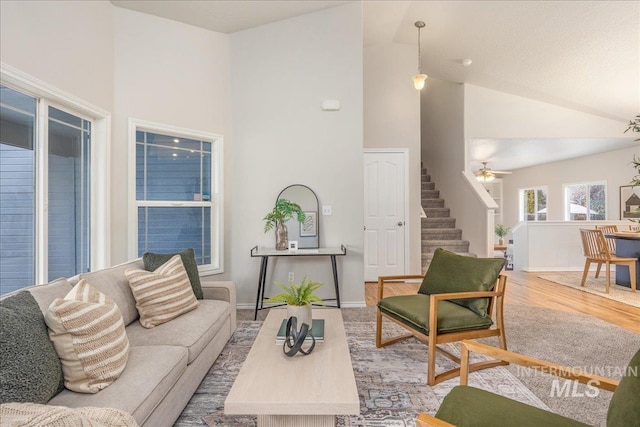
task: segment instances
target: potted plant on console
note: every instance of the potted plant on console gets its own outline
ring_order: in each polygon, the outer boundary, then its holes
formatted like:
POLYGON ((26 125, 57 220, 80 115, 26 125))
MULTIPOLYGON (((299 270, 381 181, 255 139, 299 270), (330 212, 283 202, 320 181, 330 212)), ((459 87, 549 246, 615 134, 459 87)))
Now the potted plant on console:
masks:
POLYGON ((495 227, 495 233, 499 238, 499 245, 504 246, 504 237, 510 232, 510 228, 505 226, 502 224, 497 224, 495 227))
POLYGON ((278 199, 272 211, 267 214, 263 219, 265 221, 265 233, 275 227, 276 233, 276 250, 284 250, 288 249, 288 231, 285 223, 290 219, 295 217, 300 223, 304 222, 306 216, 299 205, 286 199, 278 199))
POLYGON ((312 303, 324 305, 324 301, 313 293, 324 283, 310 281, 305 275, 303 279, 299 285, 289 281, 287 285, 277 282, 274 283, 285 291, 268 299, 265 302, 282 302, 287 304, 287 317, 296 316, 298 328, 305 322, 311 329, 312 323, 312 303))

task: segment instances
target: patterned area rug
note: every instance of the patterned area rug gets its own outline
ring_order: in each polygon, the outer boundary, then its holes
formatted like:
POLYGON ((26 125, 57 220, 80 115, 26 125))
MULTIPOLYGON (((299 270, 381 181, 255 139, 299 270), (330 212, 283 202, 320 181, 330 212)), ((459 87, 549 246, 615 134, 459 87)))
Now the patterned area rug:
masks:
MULTIPOLYGON (((375 322, 344 322, 360 399, 361 416, 339 416, 336 424, 340 427, 374 427, 378 426, 397 427, 415 426, 415 418, 419 412, 435 413, 441 402, 451 389, 459 383, 459 379, 455 378, 432 387, 426 386, 426 346, 414 339, 406 340, 382 349, 375 348, 375 322)), ((178 420, 176 426, 206 425, 211 426, 256 426, 256 416, 224 416, 224 401, 263 322, 239 321, 238 329, 221 354, 178 420)), ((547 410, 546 405, 541 401, 504 367, 497 367, 470 374, 470 384, 547 410)), ((438 371, 454 367, 453 362, 438 355, 438 371)), ((447 350, 459 355, 456 345, 449 344, 447 350)), ((393 333, 394 324, 385 325, 385 329, 393 333)))
POLYGON ((640 292, 633 293, 629 287, 620 286, 615 284, 615 273, 611 272, 610 285, 610 291, 608 295, 605 291, 606 287, 606 280, 604 271, 601 271, 599 279, 594 277, 594 272, 590 272, 584 287, 580 286, 582 276, 582 272, 559 273, 539 274, 538 277, 545 280, 592 294, 637 307, 640 307, 640 292))

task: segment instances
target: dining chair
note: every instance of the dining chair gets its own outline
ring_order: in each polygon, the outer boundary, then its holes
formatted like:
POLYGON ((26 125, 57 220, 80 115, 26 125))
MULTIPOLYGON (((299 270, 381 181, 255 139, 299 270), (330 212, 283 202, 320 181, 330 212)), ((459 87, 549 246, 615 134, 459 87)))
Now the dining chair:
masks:
POLYGON ((606 279, 606 293, 609 293, 610 285, 610 264, 628 265, 632 291, 636 292, 636 264, 637 258, 633 258, 619 257, 611 254, 603 233, 601 229, 580 229, 584 255, 585 257, 585 265, 581 282, 581 286, 585 285, 586 280, 591 263, 597 263, 597 267, 595 277, 598 278, 603 264, 605 265, 606 279))
MULTIPOLYGON (((604 235, 618 232, 618 228, 617 225, 604 225, 600 226, 596 225, 596 229, 601 229, 604 235)), ((609 248, 609 250, 612 255, 616 255, 616 239, 604 236, 609 248)))

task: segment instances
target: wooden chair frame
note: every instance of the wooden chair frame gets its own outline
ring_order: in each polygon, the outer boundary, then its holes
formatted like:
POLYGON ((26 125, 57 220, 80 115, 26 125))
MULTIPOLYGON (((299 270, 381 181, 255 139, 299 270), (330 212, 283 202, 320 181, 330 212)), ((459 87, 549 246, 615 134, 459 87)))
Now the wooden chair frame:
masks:
MULTIPOLYGON (((618 232, 618 228, 617 225, 606 225, 600 226, 596 225, 595 228, 596 229, 602 230, 603 234, 607 234, 614 233, 618 232)), ((611 256, 616 254, 616 239, 612 238, 605 237, 605 241, 607 242, 611 256)))
MULTIPOLYGON (((462 364, 460 378, 460 385, 468 385, 469 367, 469 354, 471 351, 476 353, 485 355, 510 363, 534 369, 542 373, 548 374, 594 386, 604 390, 615 391, 619 384, 618 380, 608 378, 583 372, 578 369, 563 366, 500 349, 473 341, 469 340, 462 340, 461 357, 462 364)), ((420 413, 417 418, 416 423, 416 427, 455 427, 454 425, 425 413, 420 413)))
POLYGON ((619 264, 628 266, 630 275, 631 288, 633 292, 636 292, 636 258, 619 257, 612 255, 603 233, 601 229, 580 229, 584 255, 586 259, 581 282, 581 286, 585 285, 591 263, 597 263, 597 267, 595 277, 598 278, 603 264, 605 265, 606 281, 606 293, 609 293, 610 287, 610 264, 619 264))
MULTIPOLYGON (((424 334, 391 317, 377 309, 376 340, 376 347, 380 348, 408 338, 414 337, 428 346, 427 375, 427 384, 431 386, 456 376, 460 375, 460 367, 452 369, 436 375, 435 371, 436 351, 460 365, 462 359, 437 346, 441 344, 461 341, 465 339, 471 339, 498 336, 500 348, 506 350, 507 348, 503 317, 503 303, 507 277, 500 273, 494 291, 463 292, 435 294, 430 295, 429 335, 424 334), (437 333, 437 307, 439 301, 467 298, 481 298, 490 297, 487 313, 491 318, 495 306, 496 312, 496 322, 490 328, 448 333, 437 333), (382 323, 383 317, 410 331, 410 333, 393 337, 387 340, 382 341, 382 323)), ((396 275, 394 276, 380 276, 378 282, 378 301, 383 299, 385 283, 418 279, 423 279, 425 275, 396 275)), ((503 361, 485 361, 472 364, 467 368, 472 371, 509 364, 503 361)))

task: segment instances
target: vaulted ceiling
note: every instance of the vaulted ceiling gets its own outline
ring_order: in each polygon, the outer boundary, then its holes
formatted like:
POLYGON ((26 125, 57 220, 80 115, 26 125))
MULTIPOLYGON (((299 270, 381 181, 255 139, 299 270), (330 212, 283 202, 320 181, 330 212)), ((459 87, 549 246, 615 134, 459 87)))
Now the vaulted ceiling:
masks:
MULTIPOLYGON (((561 106, 607 118, 626 122, 640 112, 640 1, 363 1, 365 46, 383 43, 399 43, 417 45, 417 34, 414 22, 420 19, 426 23, 421 39, 423 71, 431 77, 454 82, 465 82, 561 106), (472 59, 471 67, 462 66, 462 59, 472 59)), ((230 33, 350 2, 344 1, 129 1, 112 0, 114 5, 175 20, 219 32, 230 33)), ((609 140, 608 148, 620 146, 609 140)), ((495 168, 507 167, 499 164, 495 168)))

